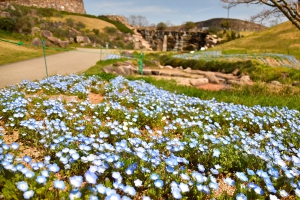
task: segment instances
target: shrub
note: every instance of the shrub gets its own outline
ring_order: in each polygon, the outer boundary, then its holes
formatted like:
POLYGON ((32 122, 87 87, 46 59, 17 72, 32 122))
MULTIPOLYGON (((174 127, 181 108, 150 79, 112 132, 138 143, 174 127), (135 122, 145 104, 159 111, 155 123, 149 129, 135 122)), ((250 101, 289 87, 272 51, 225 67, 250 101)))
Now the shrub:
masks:
POLYGON ((112 27, 105 27, 104 30, 106 33, 111 35, 116 34, 117 30, 116 28, 112 27))
POLYGON ((12 32, 15 26, 15 20, 14 20, 11 18, 0 18, 0 29, 5 31, 12 32))

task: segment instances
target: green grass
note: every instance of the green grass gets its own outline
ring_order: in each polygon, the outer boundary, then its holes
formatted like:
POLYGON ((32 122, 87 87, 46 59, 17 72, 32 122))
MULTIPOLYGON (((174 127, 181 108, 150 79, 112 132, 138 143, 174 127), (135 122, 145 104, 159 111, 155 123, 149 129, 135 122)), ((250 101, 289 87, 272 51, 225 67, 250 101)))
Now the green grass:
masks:
POLYGON ((157 80, 151 77, 130 77, 127 79, 134 80, 143 80, 158 87, 171 92, 175 92, 178 94, 184 94, 193 97, 197 97, 203 100, 208 100, 215 99, 220 102, 232 103, 236 104, 240 104, 248 106, 256 106, 254 105, 267 106, 288 107, 289 109, 293 109, 300 110, 300 93, 299 89, 294 89, 294 90, 289 87, 284 87, 279 90, 271 90, 265 85, 261 83, 257 83, 252 86, 248 86, 238 87, 231 90, 211 91, 202 90, 192 87, 187 86, 177 85, 175 81, 163 80, 157 80))

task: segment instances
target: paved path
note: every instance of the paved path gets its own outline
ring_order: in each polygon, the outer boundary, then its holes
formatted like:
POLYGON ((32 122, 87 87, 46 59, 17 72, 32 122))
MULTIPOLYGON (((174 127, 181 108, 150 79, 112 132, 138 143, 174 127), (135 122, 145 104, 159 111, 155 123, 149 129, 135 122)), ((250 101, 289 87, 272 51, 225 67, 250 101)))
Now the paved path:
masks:
MULTIPOLYGON (((96 64, 96 63, 100 58, 100 49, 83 49, 78 48, 76 51, 66 52, 54 55, 47 56, 46 60, 47 60, 48 75, 50 76, 58 74, 63 75, 82 72, 87 69, 96 64)), ((14 85, 20 82, 25 79, 31 81, 46 78, 46 73, 45 62, 43 57, 29 60, 0 66, 0 89, 8 85, 14 85)), ((102 51, 102 60, 110 50, 106 50, 106 52, 102 51)))

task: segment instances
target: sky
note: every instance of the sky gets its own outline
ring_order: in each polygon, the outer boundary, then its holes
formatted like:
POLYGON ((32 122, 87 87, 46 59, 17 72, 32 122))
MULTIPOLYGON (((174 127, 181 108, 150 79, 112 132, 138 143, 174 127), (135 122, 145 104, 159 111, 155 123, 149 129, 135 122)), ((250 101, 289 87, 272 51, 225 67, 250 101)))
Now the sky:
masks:
MULTIPOLYGON (((181 25, 188 21, 198 22, 214 18, 227 18, 228 10, 221 7, 220 0, 84 0, 85 7, 87 14, 98 15, 121 15, 127 17, 131 15, 140 15, 145 17, 151 23, 158 24, 156 23, 170 21, 174 25, 181 25)), ((263 10, 263 6, 251 5, 250 6, 244 5, 238 5, 240 6, 232 7, 229 11, 229 18, 241 19, 242 20, 248 20, 253 15, 263 10)), ((263 25, 270 26, 269 22, 263 25)))

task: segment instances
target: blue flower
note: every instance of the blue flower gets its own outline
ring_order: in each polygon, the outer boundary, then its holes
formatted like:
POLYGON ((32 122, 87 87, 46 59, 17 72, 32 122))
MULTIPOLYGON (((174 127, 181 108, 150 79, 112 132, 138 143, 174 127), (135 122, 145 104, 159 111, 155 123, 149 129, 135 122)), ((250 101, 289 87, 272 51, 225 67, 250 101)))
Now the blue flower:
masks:
POLYGON ((96 200, 100 199, 96 196, 93 195, 89 196, 89 200, 96 200))
POLYGON ((45 184, 46 182, 46 177, 42 176, 37 176, 36 181, 37 182, 41 184, 45 184))
POLYGON ((64 181, 59 180, 55 180, 54 183, 54 188, 58 189, 63 190, 65 189, 65 185, 64 181))
POLYGON ((24 156, 23 159, 24 162, 29 163, 31 162, 31 158, 28 156, 24 156))
POLYGON ((23 181, 21 181, 17 183, 17 187, 19 190, 24 192, 28 190, 29 186, 28 186, 27 182, 23 181))
POLYGON ((130 195, 131 196, 135 196, 136 195, 136 191, 135 191, 134 187, 128 186, 129 185, 125 186, 124 191, 126 193, 130 195))
POLYGON ((69 177, 70 182, 72 186, 76 188, 81 187, 83 181, 83 177, 81 176, 72 176, 74 177, 69 177))
POLYGON ((14 151, 15 150, 19 149, 19 144, 15 142, 14 141, 11 145, 11 147, 14 151))
POLYGON ((60 169, 58 165, 55 163, 53 164, 49 164, 48 166, 48 170, 51 172, 57 173, 60 169))
POLYGON ((249 180, 248 179, 244 173, 242 172, 236 172, 236 175, 240 180, 245 182, 249 180))
POLYGON ((23 193, 23 197, 26 199, 30 199, 32 196, 33 198, 34 192, 33 190, 28 190, 30 191, 27 191, 23 193))
POLYGON ((69 198, 72 200, 76 199, 80 199, 82 195, 81 193, 78 189, 75 189, 71 190, 69 194, 69 198))
POLYGON ((150 179, 152 180, 156 180, 159 179, 159 175, 154 173, 150 175, 150 179))
POLYGON ((158 179, 157 180, 156 179, 154 183, 155 187, 160 188, 162 188, 164 186, 164 182, 162 180, 158 179))
POLYGON ((225 183, 231 186, 234 186, 235 185, 235 181, 230 178, 225 178, 224 181, 225 183))
POLYGON ((183 192, 184 193, 190 191, 189 186, 186 184, 181 182, 179 185, 179 187, 182 193, 183 192))
POLYGON ((217 149, 214 149, 213 152, 213 156, 215 157, 219 157, 220 153, 221 152, 217 149))
POLYGON ((84 175, 87 182, 92 184, 96 184, 98 178, 96 174, 88 170, 84 175))
POLYGON ((113 193, 111 194, 107 196, 106 196, 104 200, 121 200, 121 198, 119 194, 113 193))
POLYGON ((139 179, 136 179, 134 182, 135 186, 137 187, 141 187, 143 182, 139 179))
POLYGON ((237 193, 236 200, 247 200, 247 198, 244 194, 240 193, 238 195, 237 193))
POLYGON ((198 169, 200 172, 204 172, 205 170, 204 166, 200 164, 198 164, 198 169))

